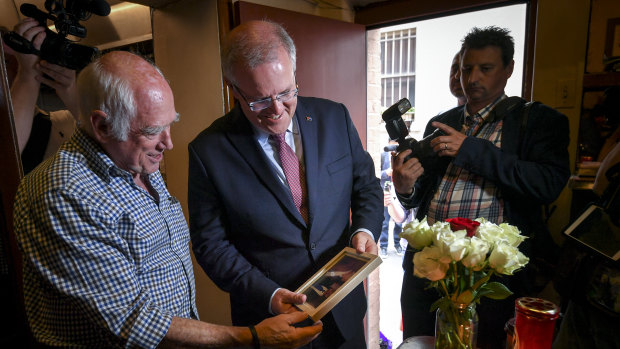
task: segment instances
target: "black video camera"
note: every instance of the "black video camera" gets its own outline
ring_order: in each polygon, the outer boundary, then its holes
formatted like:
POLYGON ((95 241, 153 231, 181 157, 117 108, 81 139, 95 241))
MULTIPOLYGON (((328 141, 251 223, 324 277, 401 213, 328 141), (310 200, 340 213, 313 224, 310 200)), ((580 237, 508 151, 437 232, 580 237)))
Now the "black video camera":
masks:
POLYGON ((92 13, 101 16, 107 16, 110 12, 110 5, 104 0, 45 0, 45 7, 48 13, 42 11, 32 4, 25 3, 20 6, 21 13, 38 21, 45 29, 46 36, 39 51, 34 47, 31 42, 14 32, 5 33, 2 38, 8 46, 21 53, 38 55, 44 60, 74 70, 80 70, 90 63, 98 52, 97 48, 74 43, 66 38, 67 34, 82 38, 86 37, 86 28, 78 23, 87 20, 92 13), (47 28, 47 19, 52 20, 58 33, 54 32, 47 28))
POLYGON ((445 134, 439 129, 437 129, 429 135, 419 141, 409 137, 409 131, 402 117, 405 112, 411 108, 410 102, 407 98, 403 98, 383 112, 382 117, 386 124, 386 129, 389 135, 390 139, 398 141, 398 146, 396 151, 400 152, 408 149, 412 150, 411 154, 406 157, 404 161, 414 157, 419 159, 423 167, 431 159, 437 156, 429 142, 436 137, 445 134))

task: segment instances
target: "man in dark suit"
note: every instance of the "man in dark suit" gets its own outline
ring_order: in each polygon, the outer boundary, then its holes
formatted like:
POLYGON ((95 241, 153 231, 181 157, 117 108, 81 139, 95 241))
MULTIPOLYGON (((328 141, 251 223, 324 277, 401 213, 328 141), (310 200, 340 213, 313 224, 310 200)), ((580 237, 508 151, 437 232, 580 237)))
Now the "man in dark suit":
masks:
MULTIPOLYGON (((295 45, 282 26, 266 21, 251 21, 236 28, 227 36, 222 48, 222 61, 224 76, 237 101, 233 110, 206 129, 189 144, 189 196, 190 230, 196 259, 211 279, 221 288, 230 293, 232 320, 235 325, 251 324, 270 315, 294 311, 294 304, 304 303, 306 296, 292 292, 346 246, 353 246, 357 251, 377 254, 376 237, 380 232, 382 219, 381 190, 370 156, 365 152, 347 110, 343 105, 328 100, 297 96, 298 88, 295 73, 295 45)), ((364 291, 360 284, 323 319, 324 332, 311 344, 311 348, 365 348, 363 323, 366 307, 364 291)))
MULTIPOLYGON (((475 28, 464 38, 461 50, 460 80, 468 101, 464 104, 430 119, 425 132, 425 137, 439 127, 445 134, 434 139, 431 144, 438 157, 423 168, 417 157, 404 161, 410 150, 403 151, 393 159, 393 183, 398 197, 405 208, 417 208, 417 219, 427 216, 429 224, 449 218, 462 217, 473 219, 483 217, 496 224, 506 222, 517 226, 528 238, 519 248, 530 257, 530 265, 535 265, 536 256, 551 255, 553 242, 541 215, 543 205, 553 202, 563 189, 570 175, 568 150, 569 135, 567 118, 555 110, 538 102, 526 107, 522 98, 505 96, 504 89, 514 67, 514 43, 507 30, 495 27, 475 28)), ((440 297, 434 289, 425 290, 427 280, 413 276, 413 249, 408 247, 403 261, 404 275, 401 298, 405 337, 420 335, 434 335, 434 314, 429 311, 431 304, 440 297)), ((514 297, 501 301, 484 299, 478 307, 480 319, 478 342, 479 348, 500 348, 505 337, 503 325, 514 314, 514 297)), ((534 279, 527 270, 501 280, 517 295, 536 293, 534 279)))

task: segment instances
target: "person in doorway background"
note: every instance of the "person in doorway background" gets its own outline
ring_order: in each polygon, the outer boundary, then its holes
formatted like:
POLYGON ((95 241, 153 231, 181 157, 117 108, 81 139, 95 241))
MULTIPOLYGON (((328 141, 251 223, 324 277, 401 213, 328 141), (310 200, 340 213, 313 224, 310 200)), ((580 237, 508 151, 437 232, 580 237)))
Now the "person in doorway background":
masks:
MULTIPOLYGON (((381 234, 379 239, 380 255, 382 257, 388 257, 389 233, 389 229, 391 217, 388 208, 389 204, 386 200, 385 195, 395 195, 393 190, 392 181, 391 153, 396 149, 397 141, 389 140, 388 145, 381 154, 381 173, 380 184, 384 191, 384 221, 383 219, 381 234)), ((396 251, 397 255, 402 255, 402 248, 400 242, 400 234, 402 230, 401 222, 393 219, 394 224, 392 232, 393 236, 393 244, 396 251)))
POLYGON ((463 106, 467 101, 465 94, 461 85, 460 76, 460 67, 461 53, 457 52, 453 58, 451 65, 450 71, 449 82, 449 87, 451 92, 453 96, 457 98, 457 106, 463 106))

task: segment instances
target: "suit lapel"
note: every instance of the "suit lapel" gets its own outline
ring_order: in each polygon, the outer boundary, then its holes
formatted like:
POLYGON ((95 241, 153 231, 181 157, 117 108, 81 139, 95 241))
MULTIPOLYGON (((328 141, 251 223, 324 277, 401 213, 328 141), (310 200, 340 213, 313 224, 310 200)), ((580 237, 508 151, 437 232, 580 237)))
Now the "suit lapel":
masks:
POLYGON ((279 180, 277 174, 270 164, 269 160, 254 138, 254 131, 251 124, 243 114, 239 107, 236 105, 230 115, 229 122, 229 127, 227 127, 226 136, 230 140, 231 144, 241 155, 253 170, 257 179, 265 185, 283 205, 288 210, 291 215, 295 216, 299 223, 305 224, 292 199, 289 189, 284 186, 279 180))

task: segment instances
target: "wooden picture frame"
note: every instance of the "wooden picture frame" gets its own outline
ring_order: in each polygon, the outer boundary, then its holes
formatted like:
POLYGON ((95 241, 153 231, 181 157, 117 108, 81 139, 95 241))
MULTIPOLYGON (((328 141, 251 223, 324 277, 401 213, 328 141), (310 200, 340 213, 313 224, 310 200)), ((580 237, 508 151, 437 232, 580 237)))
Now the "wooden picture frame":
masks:
POLYGON ((307 298, 306 302, 296 306, 301 310, 307 313, 315 322, 319 320, 326 314, 360 283, 375 269, 383 262, 377 255, 366 253, 357 253, 355 249, 346 247, 334 257, 300 287, 295 292, 306 294, 307 298))
POLYGON ((610 18, 607 23, 607 28, 605 46, 605 55, 608 60, 615 57, 620 57, 620 18, 610 18))

